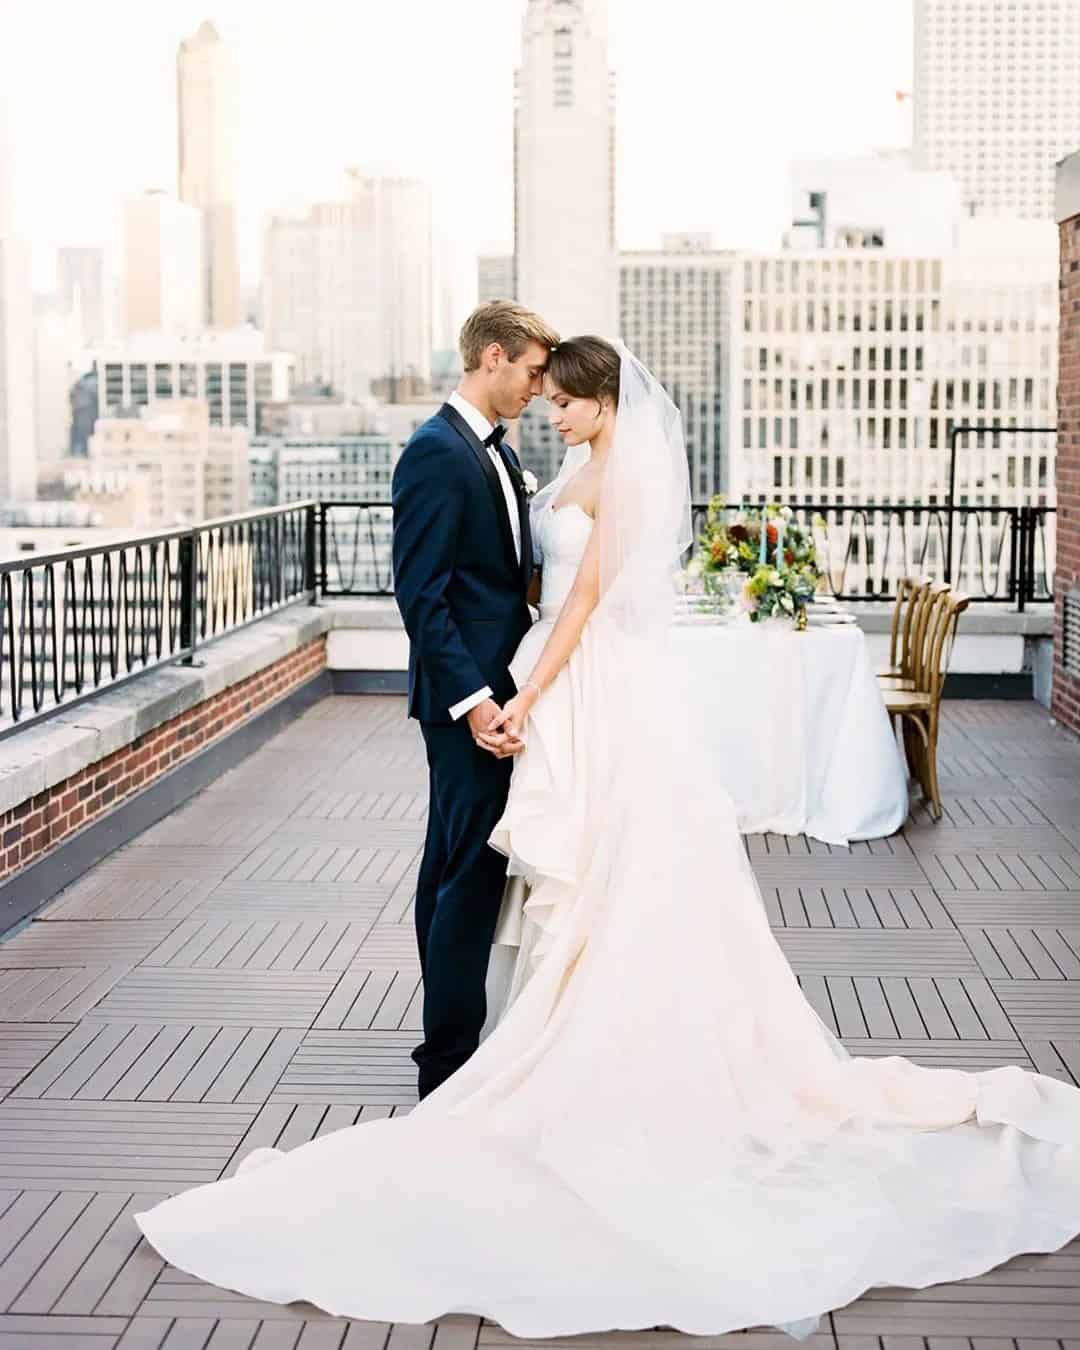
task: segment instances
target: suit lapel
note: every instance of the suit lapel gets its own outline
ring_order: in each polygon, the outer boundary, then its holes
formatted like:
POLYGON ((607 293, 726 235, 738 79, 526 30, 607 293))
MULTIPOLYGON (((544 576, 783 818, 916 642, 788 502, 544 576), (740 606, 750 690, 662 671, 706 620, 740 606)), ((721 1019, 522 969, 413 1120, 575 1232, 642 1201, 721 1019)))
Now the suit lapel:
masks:
MULTIPOLYGON (((498 473, 486 448, 455 408, 447 402, 438 412, 460 435, 474 456, 486 480, 492 497, 508 557, 515 571, 519 569, 519 564, 505 498, 498 473)), ((525 552, 523 533, 522 555, 523 561, 525 552)))
POLYGON ((505 455, 515 467, 518 481, 522 484, 522 490, 516 490, 519 519, 521 545, 521 567, 525 584, 527 589, 531 580, 533 567, 533 557, 530 524, 530 512, 528 500, 523 488, 524 482, 520 462, 513 448, 504 441, 502 447, 505 455))

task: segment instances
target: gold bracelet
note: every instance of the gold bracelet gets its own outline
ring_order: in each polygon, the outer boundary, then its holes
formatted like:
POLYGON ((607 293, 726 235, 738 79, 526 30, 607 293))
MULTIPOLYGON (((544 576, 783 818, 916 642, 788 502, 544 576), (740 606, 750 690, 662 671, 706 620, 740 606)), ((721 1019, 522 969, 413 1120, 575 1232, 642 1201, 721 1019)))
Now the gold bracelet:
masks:
POLYGON ((526 688, 530 688, 530 687, 536 691, 537 697, 541 696, 543 691, 539 685, 534 680, 527 680, 523 687, 526 688))

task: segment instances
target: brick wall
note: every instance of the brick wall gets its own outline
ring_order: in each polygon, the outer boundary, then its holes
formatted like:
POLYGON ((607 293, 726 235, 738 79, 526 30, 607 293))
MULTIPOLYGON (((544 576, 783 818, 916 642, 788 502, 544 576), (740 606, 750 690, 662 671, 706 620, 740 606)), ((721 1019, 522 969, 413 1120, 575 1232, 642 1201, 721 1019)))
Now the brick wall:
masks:
POLYGON ((161 725, 111 755, 42 792, 0 816, 0 880, 22 869, 119 803, 145 787, 264 708, 306 683, 326 667, 326 640, 322 636, 253 675, 161 725))
POLYGON ((1060 365, 1059 370, 1056 469, 1058 518, 1055 588, 1055 663, 1053 684, 1052 713, 1062 722, 1080 731, 1080 679, 1067 675, 1061 666, 1064 596, 1071 588, 1080 587, 1080 214, 1060 222, 1060 365))

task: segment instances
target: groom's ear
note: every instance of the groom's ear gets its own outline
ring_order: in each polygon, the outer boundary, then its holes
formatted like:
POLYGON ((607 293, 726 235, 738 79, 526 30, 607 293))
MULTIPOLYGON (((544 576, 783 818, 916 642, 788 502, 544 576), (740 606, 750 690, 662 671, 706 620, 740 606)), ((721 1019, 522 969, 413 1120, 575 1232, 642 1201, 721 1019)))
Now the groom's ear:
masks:
POLYGON ((482 367, 491 374, 496 369, 505 350, 499 342, 492 342, 485 346, 482 357, 482 367))

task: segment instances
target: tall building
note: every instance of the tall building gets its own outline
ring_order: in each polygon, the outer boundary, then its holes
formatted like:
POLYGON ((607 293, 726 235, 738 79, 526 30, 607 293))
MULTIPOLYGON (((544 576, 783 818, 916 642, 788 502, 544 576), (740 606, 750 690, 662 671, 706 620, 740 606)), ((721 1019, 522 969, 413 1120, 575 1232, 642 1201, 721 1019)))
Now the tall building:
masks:
POLYGON ((103 418, 166 399, 205 399, 210 426, 243 426, 252 434, 258 429, 262 405, 287 401, 291 387, 292 356, 266 349, 262 334, 255 332, 208 333, 188 341, 156 333, 139 335, 124 342, 105 346, 90 354, 97 377, 97 399, 103 418))
POLYGON ((959 180, 965 210, 971 214, 1011 215, 1052 220, 1054 163, 1080 143, 1080 0, 914 0, 914 143, 917 163, 922 169, 951 171, 959 180))
MULTIPOLYGON (((955 425, 978 424, 998 429, 1054 426, 1057 365, 1053 226, 1040 222, 963 220, 954 251, 938 256, 896 254, 883 248, 739 255, 733 269, 729 493, 752 500, 940 504, 947 501, 950 435, 955 425)), ((958 454, 956 503, 1015 506, 1053 503, 1053 437, 1026 433, 973 437, 958 454)))
POLYGON ((0 500, 32 499, 36 496, 35 423, 33 372, 33 320, 29 248, 14 233, 10 161, 2 98, 0 98, 0 500))
POLYGON ((99 413, 98 390, 98 374, 96 369, 91 369, 82 375, 72 386, 69 392, 70 420, 69 457, 86 458, 89 453, 89 444, 99 413))
POLYGON ((71 397, 72 386, 84 371, 83 358, 85 350, 79 310, 68 310, 62 297, 35 297, 34 308, 34 381, 37 465, 39 472, 67 455, 71 441, 73 411, 71 397))
POLYGON ((67 312, 79 316, 83 345, 89 348, 111 339, 109 307, 104 249, 100 247, 64 246, 57 251, 57 292, 63 307, 67 312))
POLYGON ((270 506, 311 499, 333 502, 390 501, 391 474, 400 450, 384 432, 328 437, 299 435, 256 437, 251 446, 250 488, 253 507, 270 506))
MULTIPOLYGON (((34 330, 30 276, 30 252, 28 246, 12 233, 0 234, 0 501, 31 500, 36 496, 35 412, 33 355, 34 349, 34 330)), ((4 169, 0 164, 0 180, 4 169)))
POLYGON ((249 502, 248 433, 242 426, 224 427, 212 425, 205 400, 183 398, 156 402, 141 408, 135 416, 100 418, 90 441, 89 459, 69 462, 63 467, 70 486, 80 476, 87 485, 110 482, 118 486, 126 476, 141 480, 145 490, 143 518, 129 522, 138 527, 169 527, 246 511, 249 502))
POLYGON ((203 327, 201 295, 202 253, 202 229, 200 212, 156 189, 124 203, 124 272, 125 326, 128 336, 148 331, 181 336, 195 336, 203 327))
POLYGON ((177 55, 177 84, 179 200, 202 212, 202 271, 200 287, 202 322, 218 330, 239 327, 244 320, 239 273, 235 164, 235 100, 233 78, 227 49, 214 25, 206 20, 192 37, 180 43, 177 55))
POLYGON ((661 251, 622 253, 619 258, 620 296, 619 331, 628 347, 653 371, 682 413, 693 498, 702 500, 725 489, 727 478, 727 350, 729 341, 732 252, 714 250, 707 234, 665 235, 661 251))
POLYGON ((303 216, 277 214, 270 219, 265 238, 263 309, 269 343, 296 355, 299 383, 327 385, 351 403, 367 397, 374 381, 430 380, 432 344, 432 252, 430 191, 416 179, 376 177, 349 171, 349 195, 343 200, 316 204, 303 216))
POLYGON ((514 262, 514 255, 481 255, 477 261, 477 303, 483 303, 487 301, 513 299, 515 295, 514 262))
POLYGON ((618 312, 614 209, 615 147, 613 78, 608 66, 606 0, 528 0, 523 23, 522 60, 516 75, 515 146, 515 299, 541 313, 562 334, 614 334, 618 312))

